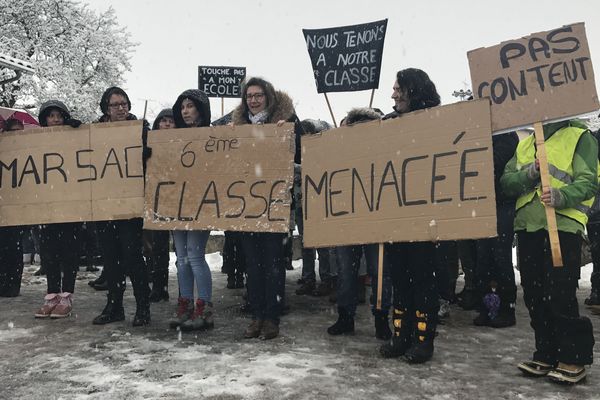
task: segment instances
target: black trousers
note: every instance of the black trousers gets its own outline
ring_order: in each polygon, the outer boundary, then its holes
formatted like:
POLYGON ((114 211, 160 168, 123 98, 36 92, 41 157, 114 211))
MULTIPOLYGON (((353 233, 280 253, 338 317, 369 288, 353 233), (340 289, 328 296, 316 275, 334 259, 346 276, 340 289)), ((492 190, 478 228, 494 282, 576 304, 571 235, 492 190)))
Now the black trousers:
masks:
POLYGON ((19 294, 23 269, 23 254, 21 244, 21 240, 23 228, 19 226, 11 227, 0 227, 0 296, 15 296, 19 294))
POLYGON ((435 244, 435 274, 438 293, 440 298, 450 301, 454 299, 455 283, 458 277, 458 256, 457 241, 440 241, 435 244))
POLYGON ((283 302, 282 288, 285 278, 285 252, 284 247, 287 234, 277 233, 254 233, 243 233, 241 240, 243 252, 246 258, 248 297, 249 304, 255 319, 263 320, 268 319, 278 324, 283 302))
POLYGON ((535 336, 535 351, 532 359, 550 364, 562 363, 581 365, 591 364, 593 360, 593 350, 594 340, 591 322, 588 318, 580 317, 576 295, 581 263, 581 244, 582 238, 578 235, 559 231, 559 236, 563 262, 563 267, 553 267, 547 230, 532 232, 518 231, 519 259, 520 271, 525 303, 528 309, 535 336))
POLYGON ((393 287, 394 307, 398 309, 407 309, 410 315, 415 315, 415 310, 432 316, 438 313, 439 305, 436 281, 434 276, 435 266, 435 244, 431 241, 430 242, 394 243, 385 245, 385 252, 389 255, 391 267, 393 287))
POLYGON ((168 281, 169 255, 169 248, 170 232, 161 230, 143 230, 143 253, 145 257, 148 274, 154 286, 161 286, 166 289, 168 281))
POLYGON ((149 291, 148 282, 148 273, 142 256, 142 227, 143 223, 141 217, 127 220, 105 221, 97 222, 97 228, 103 253, 104 265, 110 294, 119 297, 123 294, 125 287, 125 278, 128 273, 130 277, 136 302, 148 302, 149 291))
POLYGON ((593 265, 593 269, 591 277, 591 282, 592 290, 600 290, 600 223, 590 223, 586 225, 587 233, 590 244, 590 248, 593 265))
POLYGON ((47 293, 74 292, 79 260, 77 250, 80 228, 80 223, 57 223, 53 224, 42 225, 40 248, 42 264, 46 271, 47 275, 47 293))
POLYGON ((497 224, 498 236, 494 238, 484 239, 480 239, 476 241, 477 251, 477 261, 474 273, 477 285, 478 293, 483 296, 491 291, 491 287, 495 286, 497 293, 501 300, 501 307, 507 307, 516 302, 516 287, 514 270, 512 262, 512 247, 514 232, 514 204, 497 205, 497 224))
POLYGON ((227 231, 226 230, 223 247, 223 271, 229 275, 242 274, 246 272, 246 260, 243 253, 242 244, 242 240, 245 234, 243 232, 227 231))

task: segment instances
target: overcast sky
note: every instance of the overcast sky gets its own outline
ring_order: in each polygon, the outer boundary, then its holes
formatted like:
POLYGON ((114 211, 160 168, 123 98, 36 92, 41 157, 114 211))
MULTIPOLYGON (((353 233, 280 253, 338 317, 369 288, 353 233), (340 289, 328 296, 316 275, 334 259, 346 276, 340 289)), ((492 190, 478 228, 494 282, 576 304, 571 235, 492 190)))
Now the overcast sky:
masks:
MULTIPOLYGON (((562 3, 523 0, 481 1, 453 0, 419 1, 389 0, 296 0, 202 0, 198 1, 170 0, 83 0, 94 9, 102 11, 112 6, 116 11, 120 25, 126 27, 139 45, 132 58, 132 71, 125 75, 125 87, 133 104, 133 112, 139 116, 143 114, 144 99, 148 99, 148 116, 150 120, 163 107, 172 105, 182 90, 198 87, 197 65, 226 65, 247 67, 247 76, 260 76, 272 82, 276 89, 285 91, 293 98, 299 118, 319 118, 331 121, 324 97, 316 91, 310 60, 302 32, 302 28, 323 28, 350 25, 388 19, 379 88, 376 92, 373 105, 389 112, 393 104, 390 98, 396 70, 411 67, 421 68, 427 72, 438 88, 443 104, 455 102, 452 91, 471 88, 467 57, 467 51, 576 22, 585 22, 592 60, 596 67, 596 86, 600 82, 598 70, 600 51, 600 2, 596 0, 570 0, 562 3)), ((368 106, 371 91, 328 93, 337 122, 353 106, 368 106)), ((213 120, 221 115, 221 99, 211 99, 213 120)), ((239 104, 239 99, 225 99, 225 113, 239 104)))

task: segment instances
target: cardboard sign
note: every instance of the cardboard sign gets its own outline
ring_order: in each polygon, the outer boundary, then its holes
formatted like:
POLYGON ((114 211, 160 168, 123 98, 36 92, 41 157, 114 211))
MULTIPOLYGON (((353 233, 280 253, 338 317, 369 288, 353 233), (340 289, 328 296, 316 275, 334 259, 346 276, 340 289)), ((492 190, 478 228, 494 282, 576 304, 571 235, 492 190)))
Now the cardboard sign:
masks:
POLYGON ((464 102, 408 114, 396 119, 359 124, 328 131, 319 136, 302 137, 302 182, 304 217, 304 244, 308 247, 317 247, 392 242, 449 240, 491 237, 496 235, 496 218, 489 100, 464 102))
POLYGON ((387 23, 387 19, 379 21, 357 25, 323 29, 302 29, 305 38, 313 69, 318 93, 331 92, 356 91, 378 88, 382 56, 387 23))
POLYGON ((241 84, 245 78, 246 74, 246 67, 216 66, 198 66, 199 89, 203 91, 210 97, 233 98, 241 98, 241 84))
POLYGON ((225 230, 255 232, 288 232, 290 223, 291 188, 293 184, 294 124, 287 123, 279 127, 272 125, 249 125, 178 129, 154 131, 149 135, 148 142, 154 151, 147 165, 146 200, 144 216, 144 229, 225 230))
POLYGON ((143 187, 141 121, 128 121, 124 122, 83 125, 76 129, 66 126, 19 131, 0 134, 0 226, 8 226, 83 221, 97 221, 141 217, 143 209, 143 187))
POLYGON ((476 98, 490 97, 492 104, 492 128, 494 132, 511 130, 538 122, 562 119, 597 110, 600 108, 584 24, 579 23, 545 32, 535 33, 527 37, 505 42, 492 47, 479 49, 468 52, 469 63, 474 94, 476 98))

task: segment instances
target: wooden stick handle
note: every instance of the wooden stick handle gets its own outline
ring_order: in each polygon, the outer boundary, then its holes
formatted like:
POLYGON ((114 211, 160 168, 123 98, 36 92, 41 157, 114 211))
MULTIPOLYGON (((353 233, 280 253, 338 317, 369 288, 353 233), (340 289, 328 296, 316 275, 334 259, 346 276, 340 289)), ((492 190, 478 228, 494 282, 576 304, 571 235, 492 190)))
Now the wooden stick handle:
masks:
MULTIPOLYGON (((537 152, 537 157, 539 160, 539 165, 542 187, 542 191, 545 191, 551 188, 550 182, 550 178, 544 139, 543 126, 541 122, 534 123, 535 137, 537 152)), ((545 205, 545 209, 550 243, 552 255, 553 267, 562 267, 563 263, 558 233, 555 209, 552 207, 545 205)))
POLYGON ((224 97, 221 97, 221 112, 223 118, 224 115, 224 97))
POLYGON ((381 310, 382 301, 383 271, 384 246, 384 244, 380 242, 379 246, 378 267, 377 291, 376 309, 381 310))
POLYGON ((330 103, 328 99, 327 93, 324 93, 325 98, 329 109, 330 114, 332 118, 333 124, 334 122, 334 127, 336 128, 338 127, 333 113, 332 110, 330 103))

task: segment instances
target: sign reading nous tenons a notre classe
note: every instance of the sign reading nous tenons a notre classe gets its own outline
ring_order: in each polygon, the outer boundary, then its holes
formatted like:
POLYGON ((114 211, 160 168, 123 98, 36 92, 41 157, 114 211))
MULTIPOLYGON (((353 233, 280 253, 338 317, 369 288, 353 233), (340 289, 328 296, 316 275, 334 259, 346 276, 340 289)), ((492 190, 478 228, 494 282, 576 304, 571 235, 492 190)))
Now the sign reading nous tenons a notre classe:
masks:
POLYGON ((304 35, 311 61, 318 93, 352 91, 374 89, 378 88, 384 42, 387 25, 387 19, 379 21, 356 25, 322 29, 303 29, 304 35))

